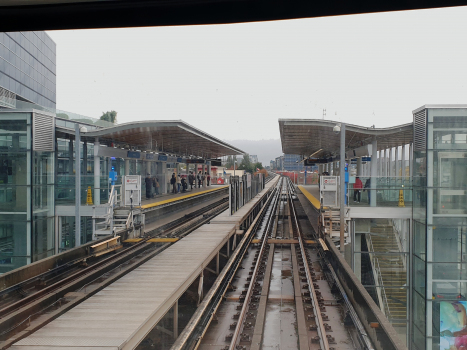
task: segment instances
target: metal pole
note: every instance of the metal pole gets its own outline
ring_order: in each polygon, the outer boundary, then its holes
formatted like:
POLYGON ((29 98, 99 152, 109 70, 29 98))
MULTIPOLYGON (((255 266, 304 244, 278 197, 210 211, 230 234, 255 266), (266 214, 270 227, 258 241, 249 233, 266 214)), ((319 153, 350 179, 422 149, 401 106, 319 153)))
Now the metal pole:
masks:
POLYGON ((340 153, 339 169, 340 175, 340 251, 343 253, 345 249, 344 243, 345 221, 345 198, 346 194, 345 189, 345 162, 346 164, 345 155, 345 124, 341 122, 340 153))
POLYGON ((80 160, 81 156, 80 147, 80 126, 77 122, 75 125, 75 247, 81 246, 81 237, 80 217, 81 195, 81 165, 80 160))

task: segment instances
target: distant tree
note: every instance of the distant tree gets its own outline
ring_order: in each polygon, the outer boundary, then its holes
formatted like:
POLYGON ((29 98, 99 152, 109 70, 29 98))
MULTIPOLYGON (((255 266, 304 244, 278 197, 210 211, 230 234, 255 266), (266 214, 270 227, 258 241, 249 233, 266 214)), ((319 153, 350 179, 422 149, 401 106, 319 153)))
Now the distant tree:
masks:
POLYGON ((247 154, 245 154, 238 168, 238 169, 243 170, 244 170, 247 172, 248 172, 252 173, 255 169, 253 171, 253 165, 250 161, 249 155, 247 154))
POLYGON ((103 114, 100 118, 100 120, 108 121, 109 122, 113 123, 117 123, 117 112, 112 110, 113 111, 103 112, 103 114))
MULTIPOLYGON (((230 154, 227 158, 227 160, 225 164, 225 167, 228 169, 232 168, 233 169, 235 161, 236 163, 237 161, 237 159, 235 155, 234 156, 230 156, 230 154)), ((238 167, 238 164, 237 165, 238 167)))
POLYGON ((253 165, 254 169, 255 172, 256 170, 257 169, 261 169, 259 170, 263 169, 262 163, 260 162, 258 162, 253 165))

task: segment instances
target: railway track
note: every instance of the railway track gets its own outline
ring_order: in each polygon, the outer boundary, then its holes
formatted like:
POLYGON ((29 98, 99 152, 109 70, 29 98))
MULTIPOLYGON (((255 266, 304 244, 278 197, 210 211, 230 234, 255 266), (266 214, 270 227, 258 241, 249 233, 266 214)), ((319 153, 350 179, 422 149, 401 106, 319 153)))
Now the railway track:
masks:
POLYGON ((130 245, 122 245, 116 249, 109 250, 104 256, 100 250, 99 256, 91 254, 83 257, 4 290, 0 292, 0 348, 3 349, 36 330, 62 313, 78 304, 106 286, 166 249, 171 243, 149 243, 150 238, 182 238, 220 213, 228 208, 228 199, 224 198, 220 200, 146 233, 142 240, 130 245), (74 299, 65 297, 74 293, 74 299), (43 316, 46 312, 50 317, 43 316))
POLYGON ((182 334, 172 346, 170 350, 256 350, 273 348, 309 350, 335 350, 372 349, 371 344, 326 257, 326 247, 324 241, 318 239, 312 226, 303 213, 293 185, 288 178, 282 177, 254 223, 245 235, 233 257, 225 268, 182 334))

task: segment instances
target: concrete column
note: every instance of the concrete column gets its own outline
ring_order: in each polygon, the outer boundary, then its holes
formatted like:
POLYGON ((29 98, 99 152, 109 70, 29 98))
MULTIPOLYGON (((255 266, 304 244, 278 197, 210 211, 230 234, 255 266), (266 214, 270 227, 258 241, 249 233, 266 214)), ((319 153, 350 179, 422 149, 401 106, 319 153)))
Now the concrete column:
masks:
POLYGON ((398 176, 402 176, 398 173, 400 173, 399 156, 399 147, 395 147, 395 173, 396 179, 400 177, 398 176))
POLYGON ((98 136, 95 138, 94 147, 94 205, 100 205, 100 176, 101 172, 100 165, 100 158, 98 155, 100 145, 98 136))
POLYGON ((394 168, 394 164, 392 160, 393 156, 393 148, 389 148, 389 156, 388 160, 389 164, 388 171, 388 175, 389 177, 393 177, 395 175, 394 168))
POLYGON ((364 176, 363 175, 363 167, 362 158, 360 157, 358 158, 357 159, 357 173, 356 173, 358 177, 364 176))
POLYGON ((372 207, 376 207, 377 203, 377 193, 376 189, 377 163, 376 161, 377 157, 377 141, 375 138, 372 142, 372 153, 371 158, 372 160, 370 165, 371 167, 371 179, 372 177, 370 184, 371 191, 369 192, 371 193, 370 198, 370 206, 372 207))
POLYGON ((83 146, 83 165, 82 174, 86 176, 87 174, 87 142, 85 139, 83 146))
POLYGON ((129 159, 125 159, 125 175, 130 175, 130 161, 129 159))
POLYGON ((388 165, 389 165, 388 161, 389 157, 389 150, 387 149, 385 149, 385 153, 384 166, 384 177, 388 177, 389 175, 388 165))
MULTIPOLYGON (((383 151, 381 150, 377 153, 379 153, 378 164, 378 176, 382 176, 383 172, 383 151)), ((371 169, 370 172, 371 174, 371 169)))
POLYGON ((173 329, 174 339, 177 339, 178 337, 178 298, 177 300, 173 306, 173 329))
POLYGON ((402 147, 401 164, 401 174, 403 181, 405 180, 406 176, 406 147, 405 143, 402 147))

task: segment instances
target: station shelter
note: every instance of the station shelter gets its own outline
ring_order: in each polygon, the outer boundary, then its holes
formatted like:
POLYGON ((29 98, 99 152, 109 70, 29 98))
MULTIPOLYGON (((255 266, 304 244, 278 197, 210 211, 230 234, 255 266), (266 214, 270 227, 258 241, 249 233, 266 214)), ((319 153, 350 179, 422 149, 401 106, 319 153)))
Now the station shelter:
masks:
MULTIPOLYGON (((67 112, 50 109, 22 102, 14 109, 0 109, 0 274, 96 239, 99 218, 105 221, 115 205, 110 200, 122 200, 122 177, 128 175, 140 175, 141 192, 144 199, 146 190, 144 178, 149 175, 159 180, 159 196, 170 192, 170 177, 174 173, 186 176, 198 167, 205 172, 211 172, 211 163, 218 164, 222 156, 244 154, 241 150, 180 120, 166 121, 142 121, 123 124, 115 124, 67 112)), ((150 194, 156 194, 153 187, 150 194)))
POLYGON ((412 123, 386 128, 364 127, 325 120, 279 119, 283 153, 301 154, 305 163, 319 166, 320 185, 299 187, 319 210, 321 223, 319 234, 330 237, 341 250, 356 276, 410 349, 450 349, 460 342, 467 328, 467 318, 456 315, 466 315, 467 305, 467 174, 467 105, 425 105, 413 111, 412 123), (342 172, 345 177, 344 186, 340 186, 342 172), (341 215, 345 221, 342 231, 340 224, 341 215), (340 157, 345 153, 345 163, 340 157))

